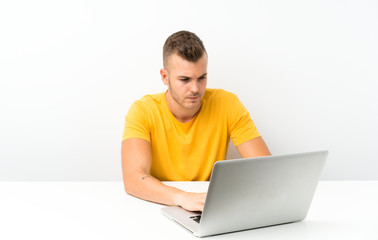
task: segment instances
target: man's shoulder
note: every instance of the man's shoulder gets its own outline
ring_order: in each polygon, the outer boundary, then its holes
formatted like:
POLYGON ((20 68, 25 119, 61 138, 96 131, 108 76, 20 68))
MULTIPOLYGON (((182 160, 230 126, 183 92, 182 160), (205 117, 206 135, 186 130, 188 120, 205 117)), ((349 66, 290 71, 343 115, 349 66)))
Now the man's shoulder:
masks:
POLYGON ((164 93, 159 93, 157 94, 152 94, 146 95, 137 100, 133 102, 129 109, 129 114, 133 115, 137 114, 138 115, 143 115, 156 114, 156 112, 160 112, 162 108, 163 110, 164 108, 164 101, 162 100, 165 100, 164 93))
POLYGON ((150 94, 146 95, 139 99, 140 100, 135 101, 136 104, 148 106, 149 105, 157 105, 161 104, 164 99, 164 93, 158 93, 156 94, 150 94))
POLYGON ((236 98, 237 97, 234 93, 221 89, 215 89, 207 88, 206 91, 205 95, 205 99, 211 101, 216 101, 225 100, 225 101, 236 98))

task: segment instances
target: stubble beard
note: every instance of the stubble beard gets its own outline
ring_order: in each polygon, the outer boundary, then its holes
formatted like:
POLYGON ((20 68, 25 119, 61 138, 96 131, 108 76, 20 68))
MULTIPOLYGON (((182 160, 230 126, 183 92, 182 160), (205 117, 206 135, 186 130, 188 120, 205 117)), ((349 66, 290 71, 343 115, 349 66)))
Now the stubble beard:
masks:
POLYGON ((173 91, 170 83, 170 79, 168 79, 168 89, 173 100, 182 108, 189 110, 195 109, 199 104, 200 106, 201 102, 194 104, 186 105, 185 102, 187 99, 187 97, 200 97, 200 93, 198 93, 188 96, 184 97, 181 101, 179 98, 175 92, 176 91, 173 91))

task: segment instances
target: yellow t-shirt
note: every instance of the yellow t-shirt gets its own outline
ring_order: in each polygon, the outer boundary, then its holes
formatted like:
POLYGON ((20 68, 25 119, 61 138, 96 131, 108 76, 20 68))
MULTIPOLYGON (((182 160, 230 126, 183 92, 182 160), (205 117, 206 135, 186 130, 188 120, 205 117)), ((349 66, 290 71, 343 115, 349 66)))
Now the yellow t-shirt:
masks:
POLYGON ((235 94, 219 89, 206 89, 202 102, 202 106, 200 110, 197 114, 190 122, 184 123, 179 122, 170 111, 167 105, 164 93, 152 95, 147 95, 132 104, 125 118, 125 126, 123 136, 123 140, 131 138, 139 138, 147 140, 151 143, 152 156, 152 162, 150 172, 151 175, 162 181, 200 181, 209 180, 213 165, 216 161, 224 160, 227 152, 228 142, 231 137, 235 146, 260 136, 248 112, 235 94))

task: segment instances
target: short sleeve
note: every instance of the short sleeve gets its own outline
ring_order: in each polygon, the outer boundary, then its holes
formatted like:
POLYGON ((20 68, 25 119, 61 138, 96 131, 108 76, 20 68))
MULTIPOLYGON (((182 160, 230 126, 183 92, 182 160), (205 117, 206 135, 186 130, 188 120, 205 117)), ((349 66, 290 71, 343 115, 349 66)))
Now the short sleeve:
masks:
POLYGON ((231 105, 231 112, 229 115, 229 122, 230 136, 235 146, 237 146, 245 142, 250 140, 261 136, 258 131, 248 111, 235 94, 234 97, 231 101, 232 101, 231 105))
POLYGON ((144 139, 150 142, 151 142, 151 134, 149 121, 147 112, 144 108, 143 104, 139 101, 137 101, 132 104, 125 118, 125 123, 122 141, 132 138, 139 138, 144 139))

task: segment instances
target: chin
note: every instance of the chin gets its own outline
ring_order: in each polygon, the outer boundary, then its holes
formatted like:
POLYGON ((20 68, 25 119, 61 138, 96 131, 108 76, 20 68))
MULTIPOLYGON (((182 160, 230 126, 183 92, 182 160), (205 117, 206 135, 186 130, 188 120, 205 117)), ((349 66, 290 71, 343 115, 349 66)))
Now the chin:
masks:
POLYGON ((187 104, 186 107, 188 109, 193 109, 198 108, 200 104, 198 103, 195 103, 191 104, 187 104))
POLYGON ((191 102, 185 101, 180 104, 183 108, 190 109, 191 109, 197 106, 199 104, 195 102, 191 102))

